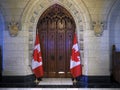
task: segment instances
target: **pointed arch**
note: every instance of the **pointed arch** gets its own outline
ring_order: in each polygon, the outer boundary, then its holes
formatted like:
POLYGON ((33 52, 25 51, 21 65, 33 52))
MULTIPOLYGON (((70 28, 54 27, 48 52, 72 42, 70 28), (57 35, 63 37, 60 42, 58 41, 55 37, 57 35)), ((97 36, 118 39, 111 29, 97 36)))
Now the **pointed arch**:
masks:
MULTIPOLYGON (((78 42, 80 47, 81 57, 82 55, 82 60, 86 59, 86 61, 88 60, 87 57, 85 59, 84 50, 85 50, 84 47, 84 31, 89 30, 91 30, 91 26, 90 21, 91 23, 91 18, 86 6, 85 6, 83 1, 81 0, 80 1, 74 0, 30 0, 24 10, 22 16, 21 20, 22 30, 27 30, 29 35, 28 41, 29 43, 28 47, 29 49, 28 53, 29 59, 30 61, 26 61, 30 63, 31 61, 32 49, 33 47, 35 36, 37 23, 39 19, 39 18, 46 9, 51 6, 55 4, 58 4, 65 8, 73 17, 74 21, 75 21, 76 27, 75 31, 76 31, 78 38, 78 42)), ((87 67, 82 67, 84 68, 83 73, 83 74, 87 75, 87 67)), ((86 49, 87 51, 87 47, 85 47, 86 49)))

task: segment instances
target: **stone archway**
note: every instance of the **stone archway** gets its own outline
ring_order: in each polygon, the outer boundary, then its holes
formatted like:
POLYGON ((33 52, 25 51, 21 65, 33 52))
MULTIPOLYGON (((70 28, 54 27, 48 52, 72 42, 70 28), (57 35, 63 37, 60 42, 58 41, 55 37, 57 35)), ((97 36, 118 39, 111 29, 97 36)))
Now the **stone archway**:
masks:
POLYGON ((49 7, 53 5, 54 4, 58 4, 62 6, 68 10, 73 17, 75 21, 76 25, 76 30, 75 30, 77 33, 78 38, 78 42, 80 47, 81 56, 83 65, 84 65, 83 70, 83 74, 86 75, 87 75, 87 61, 88 61, 87 57, 85 57, 84 53, 86 53, 87 47, 84 46, 85 42, 86 44, 84 37, 84 31, 89 30, 91 29, 90 25, 91 19, 87 10, 87 9, 84 4, 82 0, 78 2, 76 0, 72 1, 74 0, 39 0, 41 1, 37 0, 33 1, 31 0, 27 5, 23 13, 21 21, 22 26, 22 30, 27 30, 28 32, 28 37, 29 35, 28 40, 29 40, 28 43, 28 52, 26 52, 27 55, 25 56, 28 56, 28 61, 26 61, 28 65, 28 67, 27 74, 31 74, 32 73, 30 68, 29 67, 30 63, 31 65, 32 56, 31 58, 32 54, 33 48, 35 36, 37 23, 41 14, 49 7))

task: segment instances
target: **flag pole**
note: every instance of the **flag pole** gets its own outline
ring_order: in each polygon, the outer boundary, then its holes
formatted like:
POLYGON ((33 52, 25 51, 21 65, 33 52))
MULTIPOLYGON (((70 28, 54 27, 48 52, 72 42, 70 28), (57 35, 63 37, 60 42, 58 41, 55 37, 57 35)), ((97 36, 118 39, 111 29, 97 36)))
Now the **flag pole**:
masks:
POLYGON ((73 78, 73 85, 76 85, 77 83, 77 82, 76 78, 73 78))
MULTIPOLYGON (((35 75, 35 78, 34 83, 38 85, 40 81, 39 81, 37 77, 35 75)), ((36 34, 35 35, 39 34, 38 33, 38 29, 36 29, 36 34)), ((33 71, 31 66, 30 66, 32 71, 33 71)))
POLYGON ((34 82, 37 84, 39 84, 40 81, 36 78, 34 82))
MULTIPOLYGON (((39 84, 40 81, 38 80, 36 76, 35 77, 35 81, 34 79, 35 84, 39 84)), ((31 69, 32 71, 32 68, 30 64, 29 66, 31 69)))
MULTIPOLYGON (((39 81, 37 77, 34 78, 36 78, 34 82, 37 84, 39 84, 40 81, 39 81)), ((36 30, 36 36, 38 33, 38 27, 36 30)))
POLYGON ((76 86, 78 81, 77 78, 77 77, 81 75, 81 67, 80 66, 81 62, 79 61, 81 61, 80 54, 79 49, 80 51, 78 44, 77 33, 75 32, 73 39, 73 43, 71 57, 70 68, 72 76, 73 76, 73 85, 76 86))

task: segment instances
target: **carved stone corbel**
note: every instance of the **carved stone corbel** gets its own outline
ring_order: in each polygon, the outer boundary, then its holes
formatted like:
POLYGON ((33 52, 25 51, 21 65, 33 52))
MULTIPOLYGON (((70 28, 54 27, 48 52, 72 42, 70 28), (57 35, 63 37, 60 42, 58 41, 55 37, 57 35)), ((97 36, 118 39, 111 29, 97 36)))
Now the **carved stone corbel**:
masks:
POLYGON ((104 22, 100 21, 93 21, 93 28, 95 36, 99 37, 100 36, 103 34, 104 26, 104 22))
POLYGON ((9 32, 10 36, 14 37, 18 35, 19 27, 19 23, 14 20, 16 19, 12 19, 10 23, 8 25, 9 32))

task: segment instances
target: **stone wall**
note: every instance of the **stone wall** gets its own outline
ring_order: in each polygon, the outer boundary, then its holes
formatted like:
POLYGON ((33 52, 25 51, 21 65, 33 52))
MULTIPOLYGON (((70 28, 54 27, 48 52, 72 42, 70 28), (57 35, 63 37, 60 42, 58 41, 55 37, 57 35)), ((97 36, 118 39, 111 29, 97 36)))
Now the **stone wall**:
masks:
POLYGON ((21 16, 24 9, 26 5, 26 3, 30 0, 20 0, 22 1, 16 0, 4 0, 0 1, 1 3, 2 1, 1 6, 3 7, 4 11, 3 16, 4 14, 5 22, 5 30, 3 30, 4 40, 3 39, 4 49, 4 63, 3 68, 4 66, 3 75, 7 76, 11 76, 12 74, 12 76, 27 75, 26 63, 26 59, 27 55, 25 55, 24 51, 28 51, 27 46, 27 37, 28 37, 27 33, 23 30, 19 31, 19 33, 17 37, 12 37, 10 36, 8 26, 12 19, 14 18, 16 22, 20 23, 21 19, 21 16))

